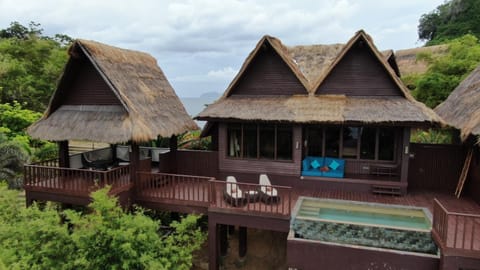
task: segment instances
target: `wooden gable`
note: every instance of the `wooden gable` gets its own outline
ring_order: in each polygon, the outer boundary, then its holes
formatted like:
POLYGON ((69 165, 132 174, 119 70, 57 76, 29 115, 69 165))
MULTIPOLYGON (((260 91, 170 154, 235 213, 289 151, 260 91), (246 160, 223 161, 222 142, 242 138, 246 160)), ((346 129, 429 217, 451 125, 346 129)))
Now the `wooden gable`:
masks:
POLYGON ((231 90, 229 95, 289 95, 302 94, 306 95, 307 91, 303 85, 291 69, 280 56, 272 47, 271 45, 265 42, 258 51, 231 90))
POLYGON ((122 105, 120 101, 114 93, 98 70, 95 67, 91 60, 85 56, 83 52, 77 51, 69 60, 52 101, 52 112, 62 105, 122 105))
POLYGON ((344 94, 348 96, 404 96, 399 87, 391 77, 389 73, 385 67, 376 56, 363 38, 359 38, 351 47, 333 68, 315 91, 316 94, 344 94))

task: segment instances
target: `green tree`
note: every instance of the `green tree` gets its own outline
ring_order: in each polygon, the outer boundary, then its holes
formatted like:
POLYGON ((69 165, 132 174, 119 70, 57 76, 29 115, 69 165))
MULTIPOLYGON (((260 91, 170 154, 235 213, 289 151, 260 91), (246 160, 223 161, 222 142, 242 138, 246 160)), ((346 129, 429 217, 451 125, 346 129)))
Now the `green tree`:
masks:
POLYGON ((433 45, 443 43, 446 41, 454 39, 466 34, 471 33, 480 39, 480 1, 476 0, 450 0, 440 5, 434 10, 429 13, 422 15, 419 21, 418 30, 418 36, 420 40, 427 41, 427 45, 433 45))
POLYGON ((23 205, 18 205, 18 192, 6 189, 5 185, 0 185, 0 260, 10 269, 73 269, 70 265, 75 255, 75 246, 69 234, 68 225, 61 222, 62 219, 60 215, 52 204, 48 204, 42 209, 34 205, 28 208, 23 205))
POLYGON ((429 107, 433 108, 446 99, 455 88, 480 62, 480 45, 478 39, 474 36, 469 34, 449 42, 449 49, 446 55, 435 57, 429 54, 425 54, 417 55, 417 59, 421 59, 427 61, 428 65, 428 69, 426 73, 417 77, 415 85, 410 87, 414 89, 412 92, 416 99, 424 103, 429 107))
POLYGON ((4 185, 0 185, 0 259, 8 269, 124 269, 191 269, 192 252, 197 249, 205 239, 205 234, 199 230, 197 224, 198 216, 188 216, 180 221, 171 224, 173 232, 167 235, 159 234, 160 223, 147 216, 139 209, 131 213, 124 212, 118 205, 117 200, 108 196, 108 189, 103 189, 92 193, 93 202, 89 206, 90 210, 82 213, 71 210, 60 212, 51 204, 47 204, 42 210, 35 205, 27 209, 22 205, 16 203, 18 192, 7 190, 4 185))
POLYGON ((43 36, 43 31, 37 23, 31 22, 28 27, 23 26, 17 22, 12 22, 9 28, 0 30, 0 103, 13 103, 15 100, 22 104, 28 109, 36 111, 43 111, 46 107, 50 97, 56 86, 56 82, 59 77, 67 59, 67 45, 71 42, 71 38, 65 35, 56 35, 53 37, 43 36))

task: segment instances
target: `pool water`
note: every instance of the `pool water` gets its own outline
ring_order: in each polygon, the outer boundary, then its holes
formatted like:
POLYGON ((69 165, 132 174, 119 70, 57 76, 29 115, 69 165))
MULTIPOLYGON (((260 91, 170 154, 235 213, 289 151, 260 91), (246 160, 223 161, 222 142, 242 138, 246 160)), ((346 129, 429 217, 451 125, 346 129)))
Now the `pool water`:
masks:
POLYGON ((367 224, 384 225, 389 227, 423 229, 427 230, 430 226, 424 217, 395 215, 374 213, 344 210, 338 209, 326 208, 322 208, 319 212, 318 217, 322 219, 334 221, 338 221, 349 222, 359 224, 367 224))
POLYGON ((429 254, 436 254, 438 250, 431 236, 431 216, 427 209, 410 207, 337 200, 321 199, 301 197, 297 202, 292 219, 292 229, 296 238, 315 240, 337 243, 390 249, 429 254))

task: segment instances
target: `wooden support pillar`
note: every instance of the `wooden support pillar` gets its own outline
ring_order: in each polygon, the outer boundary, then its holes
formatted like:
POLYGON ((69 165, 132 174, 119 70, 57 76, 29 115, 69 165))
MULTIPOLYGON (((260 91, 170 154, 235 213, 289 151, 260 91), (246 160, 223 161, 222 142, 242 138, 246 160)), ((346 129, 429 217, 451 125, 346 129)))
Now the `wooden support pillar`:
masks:
POLYGON ((64 140, 66 141, 60 141, 58 142, 59 154, 59 167, 65 168, 69 168, 70 167, 69 160, 69 149, 68 140, 64 140))
POLYGON ((170 170, 169 168, 170 173, 177 173, 177 153, 178 143, 177 136, 173 135, 170 139, 169 146, 170 144, 170 170))
POLYGON ((406 184, 404 188, 401 189, 402 194, 406 194, 407 190, 408 180, 408 172, 410 153, 410 128, 408 127, 404 127, 403 130, 402 143, 402 147, 401 152, 402 150, 401 159, 401 165, 400 180, 401 182, 406 184))
POLYGON ((139 164, 140 156, 139 145, 134 142, 131 142, 129 149, 130 171, 130 179, 135 185, 136 174, 139 170, 139 164))
POLYGON ((219 268, 219 244, 218 242, 219 238, 219 226, 214 222, 209 220, 208 225, 208 233, 209 263, 209 270, 218 270, 219 268))
POLYGON ((228 226, 226 225, 219 225, 220 227, 220 255, 223 257, 227 255, 228 247, 228 243, 227 230, 228 226))
POLYGON ((239 254, 238 254, 241 261, 246 255, 247 251, 247 228, 245 227, 239 227, 238 240, 239 246, 238 250, 239 254))

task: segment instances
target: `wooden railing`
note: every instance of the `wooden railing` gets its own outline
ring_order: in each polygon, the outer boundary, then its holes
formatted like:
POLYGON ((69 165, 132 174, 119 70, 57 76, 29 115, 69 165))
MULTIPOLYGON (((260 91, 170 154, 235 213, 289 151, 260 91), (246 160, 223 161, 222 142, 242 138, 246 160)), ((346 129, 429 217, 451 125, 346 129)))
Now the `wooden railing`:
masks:
POLYGON ((450 249, 459 252, 463 252, 480 257, 480 215, 462 213, 452 212, 448 211, 437 199, 434 199, 433 214, 433 232, 440 242, 441 246, 445 249, 450 249))
POLYGON ((36 162, 31 165, 45 166, 48 167, 59 167, 59 159, 57 158, 53 159, 52 159, 36 162))
POLYGON ((25 189, 49 191, 56 190, 59 192, 71 193, 75 194, 84 195, 94 190, 105 186, 106 185, 111 185, 113 190, 129 184, 130 183, 129 166, 122 166, 106 171, 102 171, 79 169, 64 168, 34 165, 24 165, 24 185, 25 189))
POLYGON ((197 205, 201 204, 207 206, 210 200, 209 187, 209 181, 214 178, 206 177, 160 173, 138 172, 135 187, 137 196, 138 196, 145 200, 166 200, 187 201, 197 205))
POLYGON ((243 183, 228 183, 224 181, 217 181, 214 180, 210 181, 211 195, 212 193, 211 207, 222 209, 226 209, 232 212, 243 212, 256 213, 260 215, 268 215, 289 217, 291 209, 291 187, 272 185, 274 186, 266 186, 257 184, 243 183), (227 188, 231 192, 227 193, 227 188))

